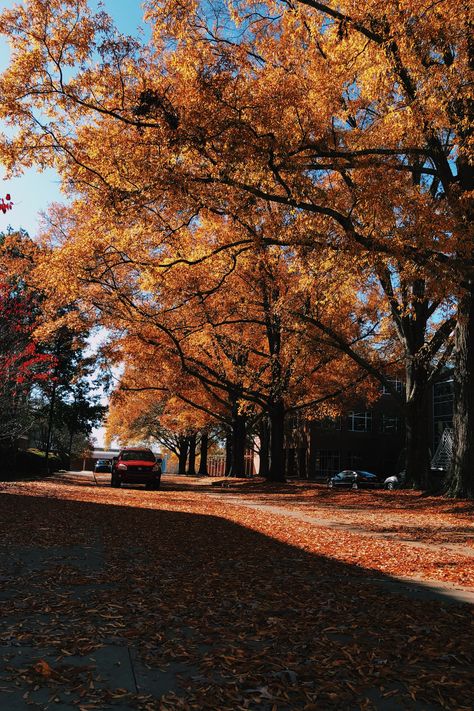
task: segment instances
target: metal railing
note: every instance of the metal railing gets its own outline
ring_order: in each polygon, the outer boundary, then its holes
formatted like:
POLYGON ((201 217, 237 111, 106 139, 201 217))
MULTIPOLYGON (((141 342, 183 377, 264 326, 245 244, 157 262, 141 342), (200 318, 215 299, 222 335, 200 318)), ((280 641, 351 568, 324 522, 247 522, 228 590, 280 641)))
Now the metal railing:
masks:
POLYGON ((431 467, 434 469, 449 470, 453 456, 453 451, 454 433, 452 428, 445 428, 440 441, 431 462, 431 467))

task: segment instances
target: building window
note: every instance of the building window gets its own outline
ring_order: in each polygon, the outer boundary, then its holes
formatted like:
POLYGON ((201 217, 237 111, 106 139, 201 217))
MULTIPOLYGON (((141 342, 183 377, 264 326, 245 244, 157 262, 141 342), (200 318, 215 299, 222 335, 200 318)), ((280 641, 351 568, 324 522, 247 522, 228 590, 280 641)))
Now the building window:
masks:
POLYGON ((397 433, 399 430, 399 417, 395 416, 382 414, 381 428, 381 432, 390 434, 391 433, 397 433))
POLYGON ((341 417, 331 418, 328 417, 318 421, 317 424, 318 428, 325 430, 341 430, 341 417))
POLYGON ((340 455, 339 450, 319 450, 316 454, 315 469, 316 475, 325 476, 332 476, 340 471, 340 455))
MULTIPOLYGON (((404 385, 402 381, 398 378, 394 378, 396 379, 390 379, 389 381, 391 384, 395 389, 397 393, 401 394, 403 391, 404 385)), ((387 387, 384 384, 382 387, 382 393, 383 395, 387 395, 391 394, 387 387)))
POLYGON ((371 412, 365 411, 367 412, 350 412, 348 419, 348 427, 349 431, 358 432, 367 432, 371 431, 372 425, 372 416, 371 412))

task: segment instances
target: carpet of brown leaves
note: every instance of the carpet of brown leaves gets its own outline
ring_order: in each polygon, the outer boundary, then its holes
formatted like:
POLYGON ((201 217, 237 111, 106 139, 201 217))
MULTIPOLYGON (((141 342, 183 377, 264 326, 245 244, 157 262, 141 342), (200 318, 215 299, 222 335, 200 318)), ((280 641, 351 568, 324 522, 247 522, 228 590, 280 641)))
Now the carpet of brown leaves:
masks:
POLYGON ((5 592, 0 643, 54 649, 56 662, 40 658, 19 676, 28 693, 41 683, 51 689, 52 709, 57 689, 69 688, 71 708, 124 708, 173 710, 181 709, 289 711, 296 708, 309 711, 378 709, 382 711, 448 709, 473 710, 471 690, 473 653, 471 607, 395 596, 372 584, 370 578, 407 575, 472 584, 472 559, 439 546, 419 548, 401 541, 365 536, 352 529, 356 523, 366 529, 401 526, 428 531, 437 518, 441 527, 470 526, 471 505, 418 499, 410 492, 327 495, 320 487, 297 490, 292 486, 264 493, 255 484, 223 490, 194 486, 185 487, 165 478, 163 491, 151 492, 52 480, 0 485, 1 548, 8 551, 42 551, 48 563, 2 577, 0 587, 5 592), (74 675, 66 663, 69 655, 86 654, 111 644, 130 648, 155 677, 175 673, 175 686, 158 697, 145 688, 132 695, 117 688, 103 690, 88 668, 74 675), (352 530, 338 529, 241 505, 241 498, 333 520, 338 512, 352 530), (52 554, 61 546, 82 557, 83 564, 60 560, 52 554))
MULTIPOLYGON (((333 491, 321 485, 296 482, 283 485, 268 486, 261 480, 237 480, 223 490, 230 501, 245 501, 262 506, 262 512, 278 508, 302 514, 305 519, 313 518, 318 525, 316 541, 314 532, 307 531, 311 550, 322 552, 332 546, 331 557, 394 575, 416 577, 474 587, 474 501, 457 501, 443 497, 427 496, 411 490, 387 491, 383 490, 333 491)), ((301 520, 298 526, 300 536, 304 527, 301 520)))

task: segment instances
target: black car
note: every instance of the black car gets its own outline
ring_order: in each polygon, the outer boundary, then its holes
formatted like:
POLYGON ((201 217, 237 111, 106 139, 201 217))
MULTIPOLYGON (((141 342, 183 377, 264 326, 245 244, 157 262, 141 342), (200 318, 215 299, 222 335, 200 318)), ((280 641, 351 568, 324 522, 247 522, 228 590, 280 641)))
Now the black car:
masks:
POLYGON ((365 488, 375 488, 381 485, 378 478, 375 474, 361 470, 344 470, 329 478, 327 484, 329 488, 350 488, 354 489, 365 488))
POLYGON ((104 459, 98 459, 94 467, 94 472, 97 473, 110 473, 112 470, 112 465, 110 460, 104 459))

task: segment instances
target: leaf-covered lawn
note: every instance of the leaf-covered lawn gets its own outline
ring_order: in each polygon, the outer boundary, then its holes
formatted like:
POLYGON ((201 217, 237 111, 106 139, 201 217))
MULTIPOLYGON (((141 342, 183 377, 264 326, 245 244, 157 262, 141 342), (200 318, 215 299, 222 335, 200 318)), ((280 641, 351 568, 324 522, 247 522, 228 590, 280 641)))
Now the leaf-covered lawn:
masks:
MULTIPOLYGON (((364 536, 228 503, 231 491, 220 491, 217 499, 201 486, 179 490, 175 480, 166 479, 163 491, 153 492, 49 481, 2 485, 0 508, 3 573, 0 583, 3 616, 0 640, 3 652, 23 647, 39 651, 24 668, 7 661, 0 685, 20 685, 26 708, 44 688, 50 695, 40 708, 54 708, 56 697, 73 708, 213 709, 315 710, 338 709, 472 709, 471 687, 473 654, 472 608, 393 595, 367 579, 397 574, 459 580, 470 559, 401 543, 364 536), (137 670, 138 691, 105 685, 99 670, 89 659, 111 650, 128 650, 137 670)), ((264 502, 285 503, 275 495, 256 493, 264 502)), ((297 506, 302 502, 288 500, 284 505, 297 506)), ((445 510, 441 515, 465 517, 445 510)), ((345 502, 356 505, 351 493, 345 502)))
MULTIPOLYGON (((258 481, 239 480, 224 490, 230 499, 239 500, 244 496, 247 502, 279 507, 315 518, 323 527, 325 521, 341 530, 340 536, 352 531, 367 534, 374 534, 383 543, 382 550, 389 549, 393 551, 394 545, 404 541, 410 544, 425 543, 410 555, 408 547, 401 547, 408 560, 400 561, 400 569, 389 569, 392 574, 424 575, 430 578, 464 584, 474 584, 474 503, 470 501, 457 501, 438 496, 427 496, 411 490, 390 491, 380 490, 339 491, 329 490, 323 485, 292 483, 281 486, 268 487, 258 481), (409 559, 416 560, 419 552, 423 552, 423 569, 418 570, 409 563, 409 559), (403 565, 407 571, 402 572, 403 565)), ((360 560, 366 565, 373 566, 363 560, 363 551, 360 560)), ((355 545, 353 536, 346 540, 355 545)), ((374 567, 378 567, 378 562, 374 559, 374 567)), ((382 570, 389 571, 385 564, 382 570)))

